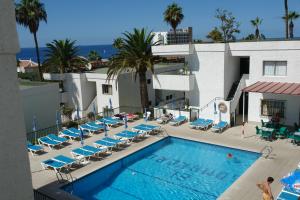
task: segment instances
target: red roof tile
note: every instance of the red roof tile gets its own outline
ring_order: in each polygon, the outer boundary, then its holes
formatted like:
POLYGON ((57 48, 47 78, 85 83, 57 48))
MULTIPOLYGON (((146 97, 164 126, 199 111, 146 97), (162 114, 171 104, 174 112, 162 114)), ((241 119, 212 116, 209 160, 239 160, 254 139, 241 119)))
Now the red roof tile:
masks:
POLYGON ((295 83, 277 82, 257 82, 243 89, 244 92, 248 92, 267 93, 279 94, 294 95, 300 95, 300 83, 295 83))

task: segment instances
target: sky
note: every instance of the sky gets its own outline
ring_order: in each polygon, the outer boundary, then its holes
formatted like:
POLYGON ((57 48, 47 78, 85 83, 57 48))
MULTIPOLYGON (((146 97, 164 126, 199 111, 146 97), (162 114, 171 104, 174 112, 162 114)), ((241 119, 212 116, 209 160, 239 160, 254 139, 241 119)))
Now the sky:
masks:
MULTIPOLYGON (((259 16, 263 21, 260 30, 268 38, 277 38, 285 36, 285 27, 284 22, 281 18, 284 14, 284 7, 283 0, 125 0, 40 0, 45 6, 48 16, 48 23, 41 22, 38 33, 38 40, 41 47, 55 39, 63 39, 68 38, 76 41, 76 45, 87 45, 110 44, 125 31, 131 31, 135 28, 141 28, 145 27, 149 31, 167 31, 171 27, 163 21, 163 12, 169 4, 175 2, 183 8, 184 19, 178 28, 185 28, 189 26, 193 27, 193 39, 205 39, 206 36, 214 27, 219 25, 219 21, 214 16, 217 8, 225 9, 232 12, 233 14, 241 24, 240 27, 241 32, 237 38, 241 38, 255 32, 249 21, 259 16)), ((33 37, 29 30, 17 25, 21 47, 34 47, 33 37)), ((289 10, 300 12, 300 0, 289 0, 289 10)), ((295 37, 300 37, 300 18, 295 23, 294 33, 295 37)))

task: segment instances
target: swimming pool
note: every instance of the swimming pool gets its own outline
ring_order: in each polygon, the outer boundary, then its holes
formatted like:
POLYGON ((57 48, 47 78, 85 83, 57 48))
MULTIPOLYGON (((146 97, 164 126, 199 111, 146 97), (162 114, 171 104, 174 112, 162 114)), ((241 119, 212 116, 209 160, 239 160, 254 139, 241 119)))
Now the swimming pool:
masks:
POLYGON ((62 189, 83 199, 106 199, 115 200, 120 199, 124 200, 147 199, 151 200, 156 199, 199 199, 212 200, 217 198, 259 158, 260 154, 231 148, 186 140, 173 137, 168 137, 141 150, 109 165, 75 181, 71 184, 64 186, 62 189), (233 155, 232 158, 227 158, 229 153, 233 155))

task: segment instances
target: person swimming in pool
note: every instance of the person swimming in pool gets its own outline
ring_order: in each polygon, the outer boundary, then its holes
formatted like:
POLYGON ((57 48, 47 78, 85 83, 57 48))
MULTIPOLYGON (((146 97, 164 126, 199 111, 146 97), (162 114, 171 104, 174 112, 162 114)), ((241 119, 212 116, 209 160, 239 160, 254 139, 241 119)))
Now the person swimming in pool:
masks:
POLYGON ((271 189, 270 184, 273 183, 274 179, 273 177, 269 177, 266 179, 268 180, 262 183, 258 183, 257 186, 261 191, 262 189, 262 199, 265 200, 274 200, 274 199, 271 189))
POLYGON ((228 153, 227 156, 227 158, 232 158, 234 156, 230 153, 228 153))

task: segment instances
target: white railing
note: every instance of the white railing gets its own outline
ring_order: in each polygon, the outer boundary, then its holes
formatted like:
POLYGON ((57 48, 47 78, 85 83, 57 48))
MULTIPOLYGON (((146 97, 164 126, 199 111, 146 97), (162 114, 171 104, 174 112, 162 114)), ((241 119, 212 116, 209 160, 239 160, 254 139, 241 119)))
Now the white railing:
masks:
POLYGON ((242 93, 242 89, 246 87, 246 80, 249 79, 249 74, 243 74, 243 75, 239 82, 238 86, 232 99, 230 102, 230 111, 231 113, 234 112, 239 102, 240 97, 242 93))

